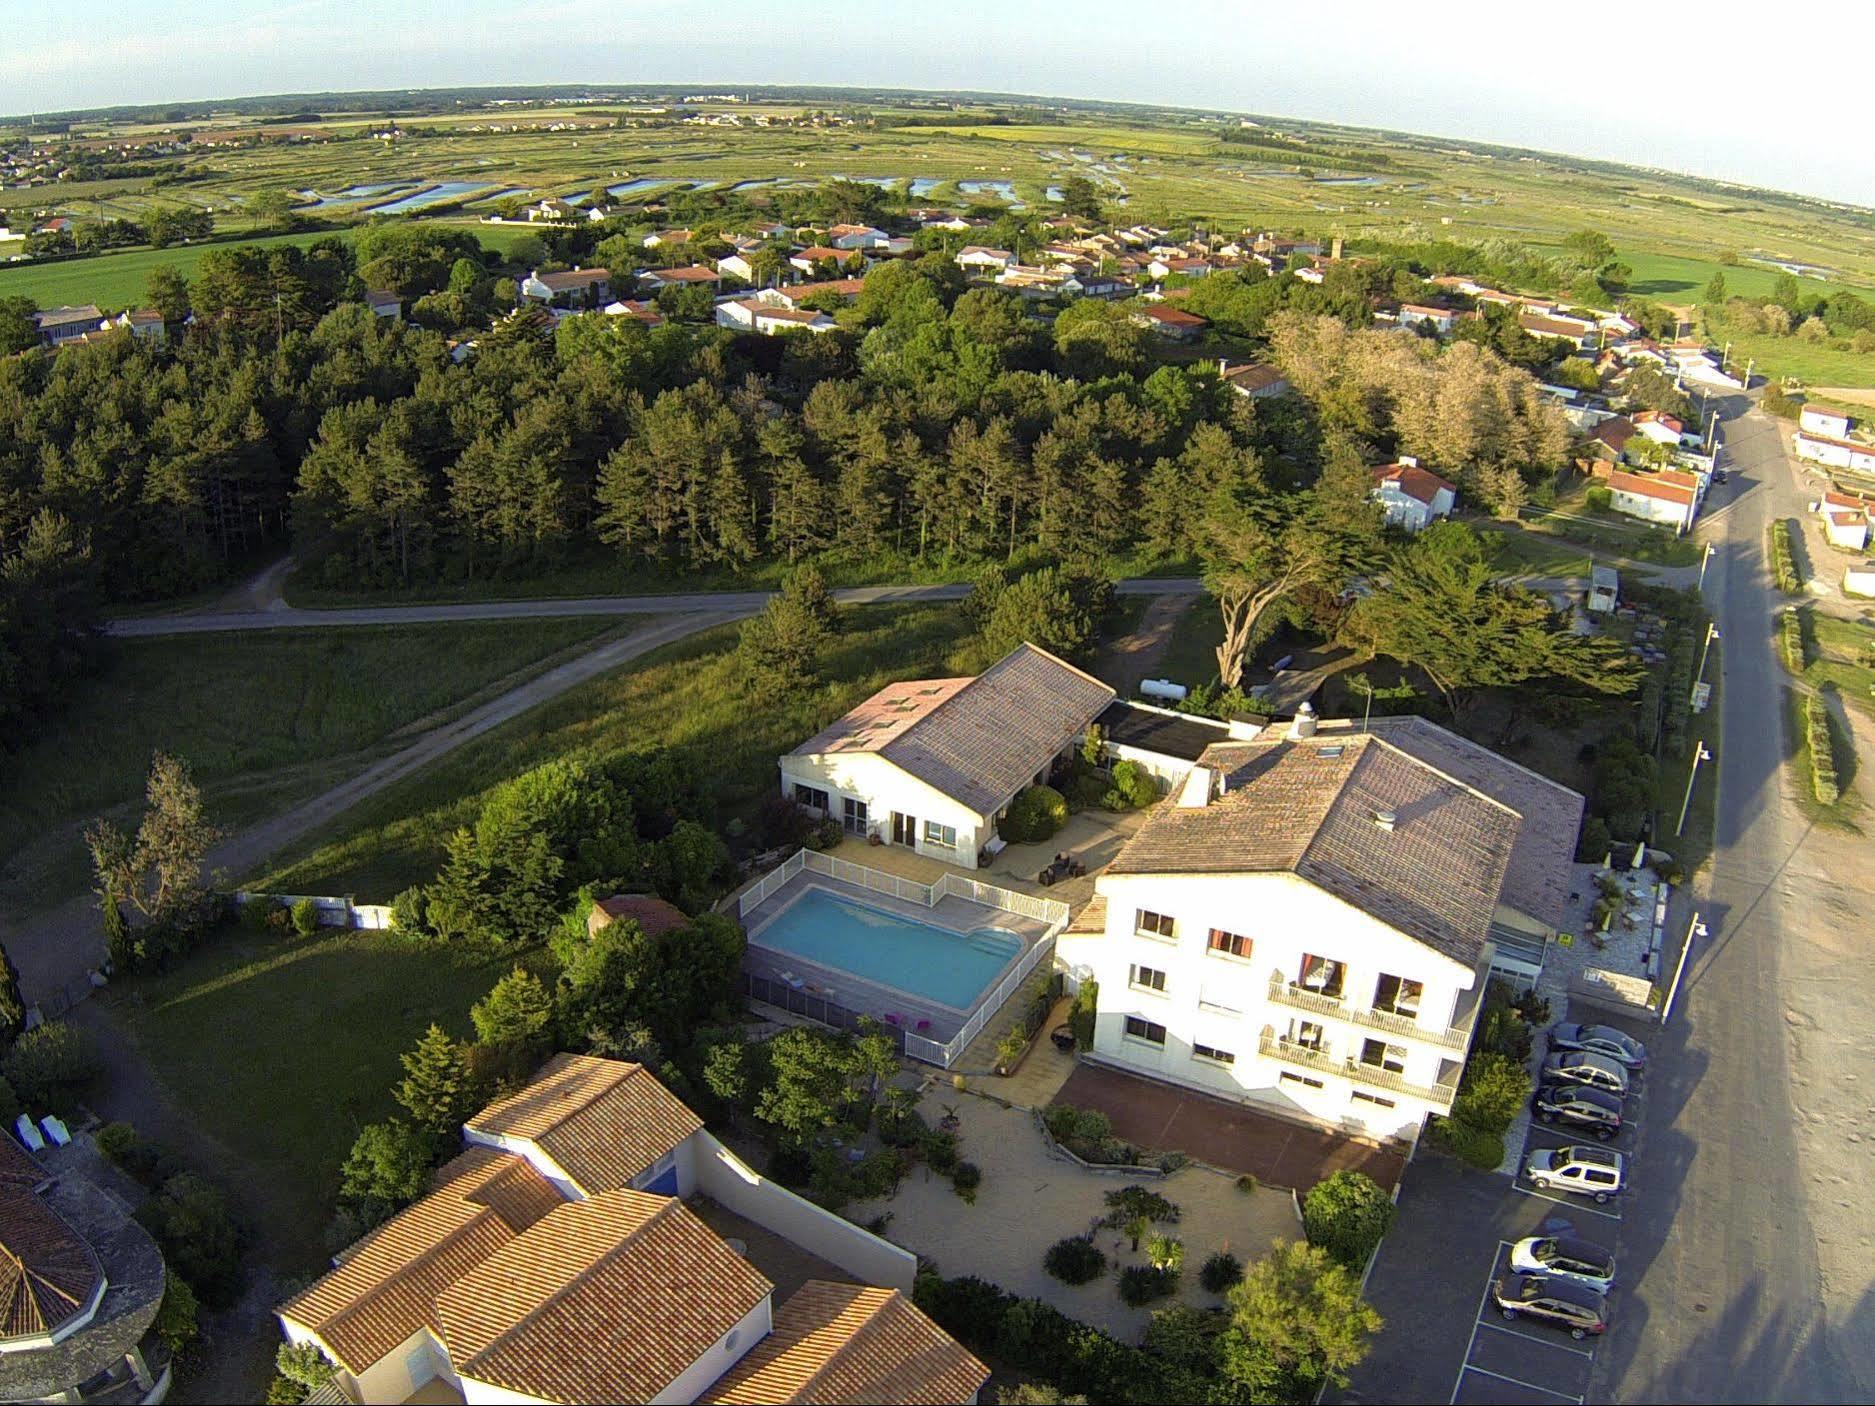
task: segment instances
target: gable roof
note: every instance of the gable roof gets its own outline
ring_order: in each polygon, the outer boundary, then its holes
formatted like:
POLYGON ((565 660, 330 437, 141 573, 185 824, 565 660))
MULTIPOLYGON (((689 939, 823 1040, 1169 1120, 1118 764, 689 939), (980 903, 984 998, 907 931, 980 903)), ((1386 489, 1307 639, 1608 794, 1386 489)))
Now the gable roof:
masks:
POLYGON ((104 1271, 92 1246, 45 1201, 40 1192, 50 1180, 41 1165, 9 1135, 0 1134, 0 1340, 41 1338, 54 1333, 89 1308, 94 1295, 104 1286, 104 1271))
POLYGON ((1287 385, 1287 377, 1275 366, 1257 363, 1247 363, 1220 372, 1220 380, 1247 391, 1267 389, 1279 385, 1287 385))
POLYGON ((1142 309, 1142 315, 1153 321, 1174 327, 1185 328, 1196 328, 1208 325, 1207 319, 1175 307, 1169 307, 1162 304, 1153 304, 1142 309))
POLYGON ((1477 966, 1521 822, 1516 813, 1375 736, 1319 735, 1307 739, 1275 738, 1217 744, 1200 761, 1223 776, 1223 794, 1202 807, 1168 804, 1155 810, 1108 868, 1112 875, 1293 873, 1465 967, 1477 966), (1394 814, 1392 829, 1384 829, 1375 817, 1383 811, 1394 814))
MULTIPOLYGON (((1513 842, 1500 896, 1504 903, 1557 929, 1567 920, 1573 858, 1585 807, 1584 796, 1475 742, 1420 716, 1403 715, 1370 719, 1363 729, 1515 812, 1522 819, 1513 842)), ((1324 723, 1319 737, 1336 725, 1324 723)))
POLYGON ((872 752, 982 815, 1000 807, 1116 697, 1113 688, 1032 644, 1023 643, 976 678, 914 681, 882 690, 791 754, 806 756, 838 751, 872 752), (905 698, 902 724, 889 726, 891 694, 905 698))
POLYGON ((940 1329, 898 1290, 810 1280, 774 1312, 773 1331, 699 1398, 700 1406, 767 1406, 770 1402, 795 1406, 843 1406, 847 1403, 879 1403, 883 1406, 936 1406, 973 1399, 988 1379, 988 1368, 940 1329))
POLYGON ((1617 452, 1623 450, 1625 446, 1638 432, 1633 423, 1621 415, 1602 420, 1590 433, 1588 438, 1602 442, 1617 452))
POLYGON ((640 1064, 562 1052, 551 1059, 525 1088, 488 1106, 464 1125, 472 1134, 527 1141, 540 1148, 587 1195, 624 1186, 703 1127, 701 1120, 640 1064))
POLYGON ((1618 471, 1610 474, 1607 480, 1610 489, 1689 507, 1695 502, 1695 490, 1677 483, 1666 481, 1659 475, 1642 475, 1618 471))
POLYGON ((721 276, 716 270, 703 265, 692 265, 681 267, 646 270, 641 277, 660 283, 716 283, 721 281, 721 276))
POLYGON ((536 273, 532 276, 538 283, 556 292, 588 287, 601 282, 609 282, 610 276, 609 270, 602 268, 588 268, 545 273, 536 273))
POLYGON ((635 920, 648 937, 691 926, 692 920, 689 915, 675 905, 655 895, 641 894, 620 894, 597 900, 593 907, 611 920, 635 920))
POLYGON ((422 1327, 437 1328, 436 1299, 444 1290, 562 1202, 556 1190, 523 1159, 488 1148, 470 1148, 439 1171, 436 1189, 366 1236, 344 1254, 337 1267, 281 1307, 281 1314, 313 1332, 337 1361, 354 1374, 365 1371, 422 1327))
POLYGON ((551 1401, 652 1401, 773 1292, 773 1284, 675 1198, 612 1189, 585 1200, 565 1202, 442 1292, 436 1305, 442 1340, 459 1375, 535 1399, 551 1401))
POLYGON ((67 326, 77 323, 96 323, 102 320, 103 314, 96 305, 66 305, 33 313, 35 324, 41 329, 67 326))
POLYGON ((1456 495, 1456 485, 1416 464, 1395 463, 1377 468, 1372 472, 1377 485, 1393 484, 1403 494, 1431 507, 1441 489, 1456 495))

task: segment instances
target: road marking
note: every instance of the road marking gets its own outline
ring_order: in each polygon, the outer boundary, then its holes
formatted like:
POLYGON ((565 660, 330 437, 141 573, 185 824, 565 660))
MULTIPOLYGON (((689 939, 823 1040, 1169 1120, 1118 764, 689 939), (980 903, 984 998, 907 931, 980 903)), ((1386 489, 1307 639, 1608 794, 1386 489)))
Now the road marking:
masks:
MULTIPOLYGON (((1472 1372, 1564 1401, 1576 1402, 1578 1406, 1586 1399, 1581 1396, 1571 1396, 1556 1391, 1552 1388, 1537 1385, 1483 1368, 1469 1365, 1460 1373, 1460 1386, 1465 1372, 1472 1372)), ((1456 1386, 1453 1397, 1453 1406, 1455 1406, 1457 1395, 1456 1386)))
POLYGON ((1455 1406, 1467 1370, 1471 1370, 1469 1366, 1469 1357, 1475 1343, 1478 1329, 1484 1322, 1484 1311, 1497 1275, 1497 1265, 1505 1249, 1509 1247, 1510 1242, 1500 1240, 1494 1253, 1491 1268, 1488 1272, 1474 1317, 1473 1327, 1465 1350, 1461 1358, 1461 1369, 1456 1379, 1448 1406, 1455 1406))
POLYGON ((1586 1350, 1561 1342, 1537 1337, 1532 1334, 1504 1324, 1485 1321, 1481 1319, 1478 1326, 1491 1329, 1543 1347, 1563 1350, 1593 1361, 1594 1350, 1586 1350))
POLYGON ((1591 1203, 1585 1204, 1581 1198, 1564 1198, 1553 1196, 1541 1191, 1527 1188, 1513 1180, 1513 1189, 1522 1194, 1616 1221, 1622 1220, 1621 1212, 1606 1210, 1591 1203))

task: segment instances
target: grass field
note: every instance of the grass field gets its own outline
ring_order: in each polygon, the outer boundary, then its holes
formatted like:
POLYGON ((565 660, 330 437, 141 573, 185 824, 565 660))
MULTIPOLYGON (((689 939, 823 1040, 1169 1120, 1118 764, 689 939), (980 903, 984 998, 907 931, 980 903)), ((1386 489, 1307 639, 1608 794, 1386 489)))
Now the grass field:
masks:
MULTIPOLYGON (((28 296, 44 307, 94 303, 107 312, 147 302, 148 276, 156 268, 172 267, 186 278, 192 277, 203 255, 210 249, 230 246, 212 243, 159 249, 136 249, 58 262, 17 264, 0 269, 0 296, 28 296)), ((290 244, 305 247, 328 233, 270 236, 245 242, 267 246, 290 244)))
POLYGON ((390 1089, 400 1074, 399 1058, 433 1021, 461 1037, 471 1034, 467 1011, 514 961, 407 945, 382 933, 348 932, 313 940, 229 928, 172 972, 135 980, 128 1021, 132 1036, 167 1089, 191 1120, 250 1164, 250 1171, 270 1183, 269 1210, 289 1217, 274 1227, 306 1269, 316 1267, 337 1189, 339 1167, 361 1127, 396 1112, 390 1089))
POLYGON ((139 797, 152 751, 165 749, 189 761, 215 822, 228 827, 264 815, 362 765, 371 750, 422 720, 437 718, 497 682, 536 670, 561 652, 617 627, 611 620, 577 619, 219 634, 109 642, 99 674, 28 749, 0 763, 8 803, 0 808, 0 898, 21 904, 54 901, 83 887, 85 859, 76 831, 93 816, 123 806, 139 797))
POLYGON ((823 661, 821 685, 780 699, 759 700, 750 695, 734 653, 736 627, 723 627, 667 647, 617 673, 587 683, 472 742, 348 812, 336 828, 275 862, 257 883, 272 892, 347 892, 383 899, 434 873, 446 835, 474 817, 481 795, 498 782, 545 761, 584 749, 675 749, 694 758, 713 793, 721 821, 747 814, 773 786, 775 759, 871 693, 896 679, 973 672, 983 661, 958 657, 969 627, 958 606, 942 605, 850 609, 845 628, 823 661))
POLYGON ((1863 624, 1825 615, 1806 607, 1799 609, 1810 657, 1801 677, 1816 687, 1834 687, 1847 706, 1875 718, 1875 630, 1863 624))
POLYGON ((1792 378, 1806 385, 1864 388, 1875 387, 1875 355, 1867 355, 1825 346, 1813 346, 1796 337, 1740 336, 1731 338, 1730 356, 1736 373, 1741 373, 1749 361, 1755 361, 1754 384, 1760 377, 1792 378))

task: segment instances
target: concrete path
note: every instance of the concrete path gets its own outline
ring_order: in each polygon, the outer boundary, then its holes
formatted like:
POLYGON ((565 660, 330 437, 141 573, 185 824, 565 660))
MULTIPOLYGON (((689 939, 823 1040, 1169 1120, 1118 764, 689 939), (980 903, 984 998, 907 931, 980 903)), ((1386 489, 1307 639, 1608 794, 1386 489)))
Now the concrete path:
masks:
POLYGON ((1196 603, 1194 596, 1161 594, 1149 601, 1135 631, 1104 646, 1096 672, 1124 698, 1134 696, 1141 681, 1157 676, 1178 622, 1196 603))

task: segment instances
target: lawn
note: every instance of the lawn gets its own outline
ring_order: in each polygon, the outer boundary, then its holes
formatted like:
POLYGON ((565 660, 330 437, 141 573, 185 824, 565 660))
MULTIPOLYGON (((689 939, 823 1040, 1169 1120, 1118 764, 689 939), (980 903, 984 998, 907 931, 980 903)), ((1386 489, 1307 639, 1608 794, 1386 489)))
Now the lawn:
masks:
POLYGON ((1208 594, 1197 598, 1175 624, 1158 676, 1195 688, 1215 682, 1218 676, 1216 649, 1223 639, 1223 624, 1217 605, 1208 594))
POLYGON ((414 724, 463 706, 482 689, 545 666, 545 662, 618 626, 605 618, 266 631, 105 642, 100 672, 27 748, 0 761, 8 804, 0 808, 0 898, 18 903, 54 901, 82 887, 84 863, 77 825, 139 796, 152 751, 163 748, 187 760, 204 790, 211 820, 229 826, 262 815, 363 765, 367 752, 414 724))
POLYGON ((1731 336, 1730 358, 1738 374, 1750 362, 1755 361, 1754 382, 1760 377, 1793 378, 1807 385, 1858 388, 1875 387, 1875 355, 1807 343, 1798 337, 1731 336))
POLYGON ((736 627, 724 626, 659 650, 615 674, 593 680, 470 743, 349 811, 335 827, 278 858, 254 886, 273 892, 339 892, 386 900, 408 885, 433 876, 447 834, 472 819, 490 786, 538 764, 584 749, 679 750, 694 759, 717 805, 720 822, 732 829, 774 787, 775 759, 874 691, 897 679, 971 672, 983 661, 963 657, 969 624, 956 604, 854 608, 823 662, 821 685, 783 697, 760 701, 749 694, 735 653, 736 627))
POLYGON ((399 1058, 433 1021, 457 1035, 469 1035, 468 1008, 486 993, 513 957, 468 956, 407 944, 381 933, 345 932, 313 940, 230 928, 172 972, 133 981, 124 1011, 131 1034, 170 1094, 201 1127, 251 1164, 250 1172, 271 1182, 279 1207, 296 1213, 278 1228, 310 1268, 320 1258, 321 1236, 336 1194, 338 1169, 360 1127, 394 1112, 390 1088, 399 1075, 399 1058))
POLYGON ((1545 576, 1588 576, 1592 562, 1590 554, 1578 546, 1561 540, 1553 533, 1507 524, 1475 523, 1494 552, 1494 562, 1508 572, 1545 576))
POLYGON ((1525 509, 1524 532, 1549 535, 1560 540, 1560 545, 1588 548, 1598 558, 1620 558, 1649 565, 1676 567, 1697 565, 1702 548, 1696 541, 1612 513, 1591 517, 1572 508, 1553 510, 1525 509))
POLYGON ((1810 659, 1803 672, 1804 679, 1816 687, 1834 687, 1847 705, 1875 717, 1875 630, 1863 624, 1820 614, 1808 608, 1801 609, 1810 659))

